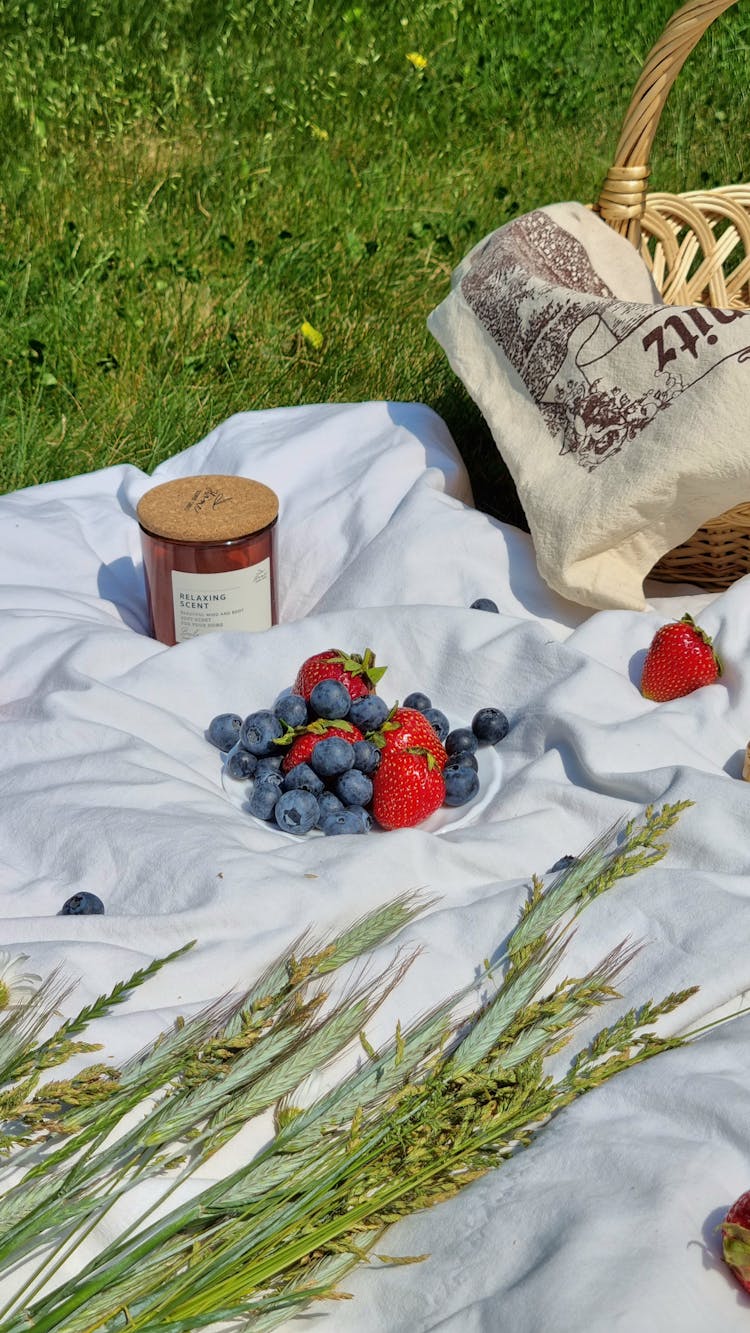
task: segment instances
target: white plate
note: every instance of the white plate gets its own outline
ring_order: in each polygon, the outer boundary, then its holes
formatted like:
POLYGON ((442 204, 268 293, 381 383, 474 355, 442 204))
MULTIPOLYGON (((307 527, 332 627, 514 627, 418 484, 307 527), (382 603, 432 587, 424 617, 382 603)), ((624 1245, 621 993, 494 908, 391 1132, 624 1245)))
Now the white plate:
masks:
MULTIPOLYGON (((476 753, 480 783, 479 792, 470 802, 458 807, 442 806, 418 827, 426 831, 438 834, 446 833, 475 823, 500 789, 502 765, 497 746, 480 746, 476 753)), ((301 836, 279 829, 275 822, 261 820, 250 814, 248 803, 253 784, 252 779, 236 779, 228 774, 227 765, 230 755, 241 746, 239 741, 224 757, 221 777, 223 789, 235 807, 259 825, 272 828, 293 841, 299 841, 301 836)), ((324 837, 321 830, 313 829, 306 836, 324 837)), ((385 832, 373 821, 371 832, 381 833, 385 832)))

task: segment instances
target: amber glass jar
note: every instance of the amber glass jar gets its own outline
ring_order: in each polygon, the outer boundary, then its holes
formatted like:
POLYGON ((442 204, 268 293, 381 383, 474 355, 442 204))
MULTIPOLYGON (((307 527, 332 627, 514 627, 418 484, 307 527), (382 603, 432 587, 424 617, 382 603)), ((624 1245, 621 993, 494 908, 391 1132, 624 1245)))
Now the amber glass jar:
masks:
POLYGON ((204 633, 230 629, 262 631, 276 622, 275 565, 275 537, 279 498, 267 485, 246 478, 220 475, 206 475, 181 478, 155 486, 142 497, 136 510, 141 533, 147 599, 152 636, 169 646, 204 633))

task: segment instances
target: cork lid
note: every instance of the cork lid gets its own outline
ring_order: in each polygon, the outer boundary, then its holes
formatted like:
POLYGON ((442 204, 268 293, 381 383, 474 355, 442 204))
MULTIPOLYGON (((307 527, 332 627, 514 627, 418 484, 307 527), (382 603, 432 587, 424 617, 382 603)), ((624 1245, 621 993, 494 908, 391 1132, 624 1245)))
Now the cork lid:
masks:
POLYGON ((151 534, 175 541, 192 543, 228 541, 252 535, 272 525, 278 517, 279 500, 275 492, 262 483, 242 477, 210 474, 180 478, 156 486, 144 494, 137 506, 137 515, 140 526, 151 534))

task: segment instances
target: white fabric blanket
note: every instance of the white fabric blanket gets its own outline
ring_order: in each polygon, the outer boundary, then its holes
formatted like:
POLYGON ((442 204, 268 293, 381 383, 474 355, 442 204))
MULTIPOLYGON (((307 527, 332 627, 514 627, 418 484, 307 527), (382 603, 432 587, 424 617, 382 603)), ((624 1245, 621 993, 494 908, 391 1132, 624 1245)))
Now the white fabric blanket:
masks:
MULTIPOLYGON (((0 499, 1 531, 0 947, 28 953, 41 974, 58 964, 80 981, 70 1012, 146 962, 195 937, 198 946, 141 990, 98 1030, 115 1061, 136 1050, 175 1017, 250 979, 308 923, 328 932, 406 889, 427 886, 440 900, 403 935, 424 949, 369 1034, 373 1041, 462 985, 512 927, 531 874, 582 848, 616 819, 655 801, 694 800, 674 831, 668 858, 586 908, 567 968, 578 974, 628 935, 647 944, 623 980, 624 999, 602 1017, 697 982, 702 991, 672 1019, 674 1028, 696 1023, 750 988, 750 786, 739 780, 750 724, 750 580, 717 597, 661 587, 648 612, 588 612, 550 594, 536 573, 529 537, 474 510, 465 472, 444 423, 421 405, 373 403, 242 413, 155 471, 156 481, 197 472, 237 472, 269 483, 279 494, 280 625, 263 634, 211 634, 168 649, 148 638, 135 504, 153 479, 126 465, 19 492, 0 499), (293 840, 244 816, 221 788, 220 757, 203 736, 215 713, 267 707, 309 653, 335 646, 357 651, 370 645, 389 670, 379 690, 390 700, 420 688, 459 725, 485 703, 500 706, 512 720, 490 791, 440 834, 420 829, 355 838, 293 840), (727 667, 723 682, 664 706, 644 701, 637 688, 641 658, 658 625, 689 608, 714 635, 727 667), (105 901, 105 916, 59 916, 64 899, 82 888, 105 901), (479 595, 495 599, 501 615, 468 609, 479 595)), ((731 1200, 750 1185, 750 1020, 741 1018, 690 1047, 660 1057, 587 1096, 544 1129, 535 1145, 449 1203, 403 1223, 388 1241, 390 1253, 432 1253, 422 1266, 359 1270, 345 1281, 356 1300, 324 1307, 319 1324, 333 1333, 429 1330, 581 1333, 742 1330, 749 1303, 721 1264, 715 1227, 731 1200)))

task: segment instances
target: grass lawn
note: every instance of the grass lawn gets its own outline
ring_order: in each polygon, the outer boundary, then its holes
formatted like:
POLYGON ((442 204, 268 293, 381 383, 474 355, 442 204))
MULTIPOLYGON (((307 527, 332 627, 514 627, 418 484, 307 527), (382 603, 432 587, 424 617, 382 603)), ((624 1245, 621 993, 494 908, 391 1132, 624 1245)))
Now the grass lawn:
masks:
MULTIPOLYGON (((425 328, 426 315, 447 291, 452 268, 479 238, 516 214, 557 199, 595 199, 645 55, 675 6, 666 0, 359 0, 6 0, 0 8, 0 323, 0 491, 127 461, 149 470, 236 411, 312 402, 392 398, 428 402, 446 419, 470 470, 478 505, 519 522, 518 503, 485 426, 425 328)), ((654 158, 653 187, 677 190, 750 178, 747 118, 750 7, 742 3, 714 23, 681 74, 663 117, 654 158)))

